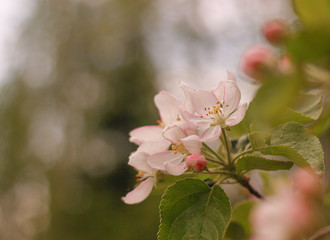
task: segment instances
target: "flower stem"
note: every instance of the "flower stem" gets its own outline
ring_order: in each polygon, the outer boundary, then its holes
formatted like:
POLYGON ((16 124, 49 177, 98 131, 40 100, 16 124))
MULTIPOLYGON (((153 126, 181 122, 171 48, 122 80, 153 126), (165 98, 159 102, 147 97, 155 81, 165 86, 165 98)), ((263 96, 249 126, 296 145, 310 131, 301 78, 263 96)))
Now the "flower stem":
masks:
POLYGON ((231 165, 231 151, 229 145, 228 139, 227 138, 226 131, 223 127, 222 129, 222 133, 224 141, 226 147, 227 155, 228 164, 231 165))
POLYGON ((203 146, 214 155, 214 156, 218 158, 219 162, 221 162, 221 164, 225 164, 225 160, 211 148, 206 144, 203 142, 203 146))
POLYGON ((205 157, 206 160, 214 163, 218 164, 221 163, 217 160, 211 159, 212 158, 205 157))

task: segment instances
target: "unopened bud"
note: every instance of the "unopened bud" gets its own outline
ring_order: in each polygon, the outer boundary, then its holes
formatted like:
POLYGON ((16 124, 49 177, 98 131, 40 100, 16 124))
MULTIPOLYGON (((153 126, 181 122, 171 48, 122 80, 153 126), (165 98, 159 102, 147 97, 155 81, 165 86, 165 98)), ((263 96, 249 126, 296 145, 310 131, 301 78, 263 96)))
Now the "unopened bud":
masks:
POLYGON ((262 75, 263 71, 268 70, 275 69, 277 66, 278 61, 277 57, 274 52, 273 53, 271 49, 264 47, 260 46, 256 46, 247 50, 244 54, 241 61, 241 67, 243 72, 249 76, 253 78, 258 79, 262 75))
POLYGON ((192 170, 196 172, 199 172, 206 168, 207 164, 207 161, 203 155, 195 154, 189 155, 191 156, 186 157, 185 161, 187 168, 192 170))
POLYGON ((292 63, 289 57, 288 56, 284 56, 280 58, 279 63, 279 69, 282 73, 287 74, 285 73, 289 73, 293 71, 293 68, 292 63))
POLYGON ((294 189, 298 191, 302 194, 307 196, 308 197, 312 198, 313 196, 317 196, 321 191, 321 181, 319 176, 311 170, 309 169, 298 169, 300 170, 295 171, 293 175, 293 181, 294 189))
POLYGON ((289 32, 289 27, 287 23, 282 20, 276 19, 274 20, 272 20, 266 23, 262 29, 262 33, 265 38, 271 43, 275 45, 279 45, 279 44, 283 43, 289 32))

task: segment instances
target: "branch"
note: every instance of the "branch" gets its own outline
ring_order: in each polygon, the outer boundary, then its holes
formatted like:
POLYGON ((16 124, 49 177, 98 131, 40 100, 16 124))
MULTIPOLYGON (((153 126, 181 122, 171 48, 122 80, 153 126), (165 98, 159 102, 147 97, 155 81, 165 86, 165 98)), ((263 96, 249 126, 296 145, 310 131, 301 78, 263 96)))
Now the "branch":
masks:
POLYGON ((249 192, 255 196, 260 199, 264 199, 265 198, 250 185, 249 180, 247 177, 243 176, 241 177, 243 178, 239 178, 238 181, 243 187, 247 188, 249 192))
POLYGON ((308 240, 314 240, 324 236, 330 233, 330 226, 326 226, 328 227, 325 227, 316 232, 314 235, 307 239, 308 240))

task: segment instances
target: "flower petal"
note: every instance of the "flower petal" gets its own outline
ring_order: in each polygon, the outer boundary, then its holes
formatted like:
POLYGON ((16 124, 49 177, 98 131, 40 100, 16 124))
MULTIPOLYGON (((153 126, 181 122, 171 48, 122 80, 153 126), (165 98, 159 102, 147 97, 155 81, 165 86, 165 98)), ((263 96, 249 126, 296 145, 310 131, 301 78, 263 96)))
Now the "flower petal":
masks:
POLYGON ((190 113, 187 111, 181 108, 180 109, 180 114, 184 121, 194 124, 197 126, 203 127, 211 125, 210 124, 210 119, 206 118, 201 118, 201 116, 190 113))
POLYGON ((180 164, 175 164, 168 162, 165 163, 165 168, 168 173, 175 176, 178 176, 184 173, 187 169, 186 164, 184 162, 180 164))
POLYGON ((163 134, 164 138, 172 142, 172 143, 176 143, 181 139, 186 137, 185 133, 179 126, 175 124, 170 124, 172 125, 168 125, 163 131, 163 134))
POLYGON ((224 103, 222 108, 224 112, 225 116, 227 116, 235 110, 239 104, 241 98, 241 94, 240 91, 235 82, 231 81, 221 81, 218 86, 213 92, 218 99, 219 99, 220 103, 224 103))
POLYGON ((211 126, 205 129, 200 136, 200 141, 205 142, 211 142, 217 139, 221 134, 221 129, 220 125, 214 125, 216 126, 211 126))
POLYGON ((201 149, 202 145, 202 141, 201 143, 199 136, 195 135, 192 135, 187 137, 183 139, 181 139, 181 140, 183 144, 189 152, 189 153, 194 154, 200 154, 201 149))
POLYGON ((184 155, 180 153, 176 153, 175 155, 174 151, 165 151, 163 152, 157 153, 149 156, 147 159, 148 164, 153 168, 156 169, 164 171, 166 171, 164 163, 167 162, 171 162, 175 164, 179 164, 182 160, 184 157, 184 155))
POLYGON ((196 89, 194 89, 189 86, 185 83, 184 82, 180 82, 179 85, 180 87, 183 91, 185 96, 184 105, 183 105, 185 110, 191 113, 195 112, 194 111, 194 107, 192 102, 192 98, 191 97, 192 93, 196 92, 196 89))
POLYGON ((133 130, 129 133, 130 137, 129 141, 134 143, 138 145, 140 145, 145 142, 152 141, 157 141, 163 139, 162 133, 163 129, 162 127, 156 125, 153 125, 149 126, 145 126, 137 128, 133 130))
POLYGON ((231 71, 226 70, 226 80, 236 82, 236 77, 234 76, 235 75, 230 72, 231 71))
POLYGON ((156 95, 154 99, 155 104, 159 111, 160 116, 165 125, 176 122, 179 115, 179 106, 182 105, 182 101, 177 98, 173 95, 165 91, 162 91, 156 95))
POLYGON ((210 111, 206 108, 213 108, 213 106, 217 105, 218 100, 216 96, 212 92, 205 90, 203 90, 199 89, 201 90, 196 90, 195 92, 191 94, 192 102, 196 112, 200 114, 200 115, 204 115, 210 111))
POLYGON ((246 103, 242 105, 235 111, 235 112, 231 114, 229 118, 225 121, 226 125, 231 126, 233 126, 237 124, 242 121, 245 115, 247 109, 247 105, 246 103))
POLYGON ((127 204, 136 204, 141 202, 147 198, 150 194, 152 190, 154 182, 154 177, 150 177, 148 178, 139 184, 140 185, 126 195, 125 197, 122 197, 122 200, 127 204))
POLYGON ((150 155, 146 153, 141 151, 137 151, 135 152, 134 152, 130 155, 128 165, 132 166, 138 170, 144 171, 145 172, 151 174, 153 173, 153 169, 151 168, 147 162, 147 157, 150 155))
POLYGON ((168 150, 168 149, 171 144, 172 143, 164 138, 162 139, 164 140, 153 142, 146 142, 139 146, 140 147, 136 150, 139 151, 141 151, 150 154, 150 155, 155 153, 164 151, 168 150))

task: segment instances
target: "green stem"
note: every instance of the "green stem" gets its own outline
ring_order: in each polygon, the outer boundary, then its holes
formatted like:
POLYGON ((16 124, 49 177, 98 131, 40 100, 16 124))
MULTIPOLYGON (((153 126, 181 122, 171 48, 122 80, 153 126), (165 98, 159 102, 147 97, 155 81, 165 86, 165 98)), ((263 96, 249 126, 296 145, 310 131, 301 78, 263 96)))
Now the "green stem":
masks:
POLYGON ((201 172, 204 174, 224 174, 228 175, 237 176, 235 174, 229 171, 219 171, 215 172, 201 172))
POLYGON ((260 148, 256 148, 245 151, 236 156, 233 160, 234 163, 238 158, 239 158, 244 155, 247 154, 257 151, 259 151, 263 149, 265 149, 268 147, 258 147, 260 148))
POLYGON ((218 161, 222 163, 220 164, 225 164, 225 160, 220 156, 211 148, 206 144, 203 142, 203 146, 208 150, 215 156, 220 160, 218 161))
POLYGON ((226 132, 226 131, 223 127, 222 129, 222 133, 226 148, 227 154, 227 156, 228 164, 231 165, 231 153, 227 137, 226 132))
POLYGON ((221 164, 218 160, 210 159, 212 158, 205 157, 206 160, 214 163, 219 164, 220 163, 221 164))

